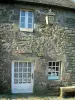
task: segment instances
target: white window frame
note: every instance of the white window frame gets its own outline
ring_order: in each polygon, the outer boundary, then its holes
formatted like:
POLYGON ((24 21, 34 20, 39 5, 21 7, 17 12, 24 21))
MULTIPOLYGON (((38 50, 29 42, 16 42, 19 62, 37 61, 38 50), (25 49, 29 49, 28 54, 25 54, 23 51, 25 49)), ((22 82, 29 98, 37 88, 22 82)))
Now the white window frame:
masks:
POLYGON ((31 10, 27 11, 29 10, 20 9, 20 20, 19 24, 20 22, 19 26, 20 24, 19 28, 20 26, 20 31, 22 31, 33 32, 34 24, 33 26, 34 22, 34 18, 33 11, 29 11, 31 10), (25 26, 27 27, 23 28, 21 26, 21 19, 22 15, 21 17, 21 11, 24 11, 26 16, 25 17, 25 26), (28 28, 28 12, 32 12, 32 28, 28 28))
POLYGON ((48 80, 60 80, 61 74, 61 62, 59 61, 49 61, 48 63, 48 80), (49 62, 53 63, 54 62, 55 62, 55 66, 52 65, 52 66, 49 66, 49 62), (49 68, 51 67, 51 68, 55 67, 55 70, 50 70, 49 68), (57 75, 52 75, 53 73, 54 71, 55 74, 58 73, 58 77, 57 75), (56 66, 56 63, 59 62, 59 66, 56 66), (60 68, 58 69, 60 70, 56 71, 56 67, 60 68), (51 74, 51 75, 49 74, 50 72, 51 74))

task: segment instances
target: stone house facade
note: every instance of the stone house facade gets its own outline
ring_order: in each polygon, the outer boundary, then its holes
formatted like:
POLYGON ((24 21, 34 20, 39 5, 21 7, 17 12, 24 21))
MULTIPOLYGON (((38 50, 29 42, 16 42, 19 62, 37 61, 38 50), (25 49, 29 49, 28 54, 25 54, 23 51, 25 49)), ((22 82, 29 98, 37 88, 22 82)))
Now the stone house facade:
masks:
POLYGON ((54 93, 58 94, 59 92, 59 87, 62 86, 75 85, 75 41, 74 43, 75 37, 75 29, 74 31, 75 25, 75 4, 74 2, 69 0, 65 0, 65 2, 61 1, 57 2, 56 0, 53 1, 49 0, 43 0, 39 1, 35 0, 24 0, 18 1, 20 0, 16 0, 11 3, 9 2, 0 4, 0 44, 1 42, 0 59, 1 62, 0 67, 0 87, 2 88, 1 93, 9 93, 7 92, 14 93, 32 93, 43 94, 50 93, 48 94, 54 93), (46 17, 47 15, 50 10, 53 15, 54 13, 54 21, 50 22, 50 20, 48 20, 49 24, 46 24, 46 17))

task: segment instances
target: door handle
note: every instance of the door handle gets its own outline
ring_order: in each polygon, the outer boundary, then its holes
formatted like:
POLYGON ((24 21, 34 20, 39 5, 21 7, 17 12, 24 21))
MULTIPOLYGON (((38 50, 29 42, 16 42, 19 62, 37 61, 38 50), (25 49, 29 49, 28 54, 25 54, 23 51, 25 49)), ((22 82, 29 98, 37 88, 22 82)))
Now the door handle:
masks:
POLYGON ((33 72, 32 74, 32 80, 33 78, 33 72))

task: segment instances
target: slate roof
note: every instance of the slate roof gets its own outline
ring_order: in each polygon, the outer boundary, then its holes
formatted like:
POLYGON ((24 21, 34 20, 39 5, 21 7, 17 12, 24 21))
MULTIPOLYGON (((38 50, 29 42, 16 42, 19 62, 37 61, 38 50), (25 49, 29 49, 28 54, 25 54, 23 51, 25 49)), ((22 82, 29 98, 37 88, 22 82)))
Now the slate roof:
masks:
POLYGON ((15 1, 28 2, 41 4, 44 4, 51 5, 64 7, 68 8, 72 8, 75 9, 75 0, 17 0, 15 1))

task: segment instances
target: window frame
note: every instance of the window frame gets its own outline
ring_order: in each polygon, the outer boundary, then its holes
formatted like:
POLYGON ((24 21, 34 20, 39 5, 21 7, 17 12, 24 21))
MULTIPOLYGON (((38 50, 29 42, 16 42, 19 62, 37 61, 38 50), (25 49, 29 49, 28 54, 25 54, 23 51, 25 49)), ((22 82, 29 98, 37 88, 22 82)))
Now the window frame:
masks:
POLYGON ((33 32, 34 26, 34 14, 32 10, 30 10, 20 9, 20 18, 19 23, 20 31, 22 31, 33 32), (21 13, 23 10, 26 14, 27 15, 22 17, 25 17, 25 22, 26 20, 25 26, 27 27, 22 28, 21 25, 21 16, 22 18, 21 13), (29 24, 32 24, 32 28, 28 28, 28 19, 29 15, 28 17, 28 12, 32 12, 32 23, 29 24), (26 23, 27 23, 27 24, 26 25, 26 23))
MULTIPOLYGON (((61 79, 61 61, 50 61, 48 62, 48 70, 47 70, 48 80, 60 80, 61 79), (56 67, 59 67, 59 70, 58 71, 55 70, 55 71, 53 71, 54 72, 56 73, 56 72, 59 72, 58 74, 60 75, 58 75, 59 78, 54 78, 54 79, 50 78, 50 77, 48 73, 50 72, 49 69, 50 66, 49 66, 49 62, 53 63, 53 62, 57 63, 57 62, 59 62, 59 66, 57 66, 55 65, 55 66, 51 66, 51 67, 55 67, 56 68, 56 67)), ((52 72, 52 71, 51 71, 52 72)), ((57 76, 57 75, 56 76, 57 76)))

